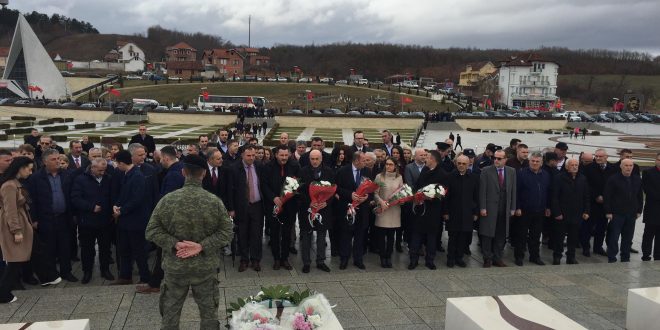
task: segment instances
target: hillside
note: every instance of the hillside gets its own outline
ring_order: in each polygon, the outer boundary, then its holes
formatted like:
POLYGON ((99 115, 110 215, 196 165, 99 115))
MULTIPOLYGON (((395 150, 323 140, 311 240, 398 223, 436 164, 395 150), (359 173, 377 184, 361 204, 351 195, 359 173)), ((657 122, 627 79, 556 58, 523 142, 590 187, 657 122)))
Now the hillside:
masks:
POLYGON ((611 107, 613 98, 623 99, 623 95, 630 90, 644 94, 646 103, 645 110, 657 112, 660 108, 660 75, 615 75, 611 74, 597 75, 586 75, 560 75, 558 83, 558 95, 564 99, 569 99, 576 103, 591 105, 601 110, 607 110, 611 107))
POLYGON ((59 54, 62 58, 67 59, 86 61, 97 60, 103 60, 104 55, 112 49, 116 48, 116 41, 128 41, 133 42, 143 49, 147 57, 147 61, 161 60, 164 55, 164 47, 161 45, 144 37, 112 34, 76 34, 55 39, 43 45, 50 54, 59 54))

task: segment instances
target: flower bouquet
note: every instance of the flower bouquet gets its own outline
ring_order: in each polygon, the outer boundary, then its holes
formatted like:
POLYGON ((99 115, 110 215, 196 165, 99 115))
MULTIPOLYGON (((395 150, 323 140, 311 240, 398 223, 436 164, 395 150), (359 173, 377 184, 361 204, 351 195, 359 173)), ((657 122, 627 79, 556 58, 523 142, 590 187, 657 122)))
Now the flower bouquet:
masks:
MULTIPOLYGON (((360 184, 356 190, 355 194, 361 197, 367 196, 367 195, 376 191, 382 185, 367 178, 363 178, 360 184)), ((353 225, 355 222, 356 210, 359 204, 357 201, 353 201, 348 204, 348 208, 346 217, 349 223, 349 225, 353 225)))
MULTIPOLYGON (((390 206, 394 206, 403 204, 409 201, 413 200, 414 196, 412 189, 409 185, 405 184, 398 189, 387 199, 386 203, 390 206)), ((379 204, 373 210, 376 215, 382 213, 382 210, 379 204)))
MULTIPOLYGON (((310 204, 316 204, 325 202, 329 200, 336 192, 337 186, 327 181, 316 181, 310 183, 309 188, 309 194, 311 202, 310 204)), ((310 205, 308 218, 309 223, 311 228, 314 228, 314 221, 315 221, 322 225, 323 224, 323 220, 322 216, 318 213, 320 209, 315 208, 310 205)))
MULTIPOLYGON (((445 197, 447 193, 447 191, 442 185, 438 184, 430 184, 422 188, 417 191, 414 196, 414 204, 417 205, 423 204, 424 200, 441 199, 445 197)), ((421 215, 424 215, 426 210, 426 206, 424 203, 424 208, 421 215)), ((413 206, 413 213, 416 214, 415 208, 413 206)))
POLYGON ((300 186, 300 183, 297 178, 286 176, 284 185, 280 194, 281 206, 279 207, 275 204, 273 211, 273 216, 275 217, 281 213, 283 209, 283 205, 289 200, 294 197, 294 195, 298 193, 298 190, 300 186))

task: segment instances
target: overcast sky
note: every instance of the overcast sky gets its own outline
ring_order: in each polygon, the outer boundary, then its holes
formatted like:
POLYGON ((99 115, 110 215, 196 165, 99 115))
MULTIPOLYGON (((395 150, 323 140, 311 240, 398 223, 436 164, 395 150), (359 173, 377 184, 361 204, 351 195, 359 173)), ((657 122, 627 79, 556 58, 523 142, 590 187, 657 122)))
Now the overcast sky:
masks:
POLYGON ((455 47, 504 48, 526 49, 542 46, 560 46, 572 48, 599 48, 644 51, 660 56, 660 1, 656 0, 423 0, 209 0, 115 0, 111 1, 91 0, 9 0, 9 7, 24 12, 38 11, 49 14, 56 13, 90 22, 102 33, 132 34, 145 32, 149 26, 155 25, 187 32, 202 32, 217 35, 236 44, 248 44, 248 16, 252 14, 252 46, 271 46, 275 44, 324 44, 338 42, 375 43, 379 42, 424 45, 440 48, 455 47))

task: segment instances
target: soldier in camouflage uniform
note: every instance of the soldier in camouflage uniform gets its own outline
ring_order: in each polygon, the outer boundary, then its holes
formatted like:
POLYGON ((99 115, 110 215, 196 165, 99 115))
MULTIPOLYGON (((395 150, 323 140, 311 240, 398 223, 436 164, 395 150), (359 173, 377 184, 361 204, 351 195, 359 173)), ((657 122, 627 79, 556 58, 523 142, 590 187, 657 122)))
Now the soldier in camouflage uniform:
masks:
POLYGON ((219 329, 218 317, 219 295, 218 283, 216 270, 219 262, 217 251, 231 241, 232 225, 224 205, 220 199, 203 189, 201 183, 206 171, 206 162, 197 155, 189 155, 184 158, 184 169, 185 183, 182 188, 168 194, 162 198, 154 210, 146 230, 146 238, 161 247, 163 251, 162 267, 165 273, 160 296, 160 312, 162 316, 162 329, 179 329, 179 321, 182 308, 190 287, 192 287, 193 296, 200 310, 200 329, 219 329), (199 207, 202 200, 204 207, 199 207))

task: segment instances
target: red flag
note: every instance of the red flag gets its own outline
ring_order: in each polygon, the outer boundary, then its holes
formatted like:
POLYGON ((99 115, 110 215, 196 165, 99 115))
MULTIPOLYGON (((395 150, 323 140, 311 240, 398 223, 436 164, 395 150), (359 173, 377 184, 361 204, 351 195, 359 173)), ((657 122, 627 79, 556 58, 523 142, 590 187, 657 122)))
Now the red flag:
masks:
POLYGON ((492 105, 492 103, 490 99, 487 99, 486 103, 489 108, 490 108, 494 107, 492 105))
POLYGON ((313 92, 309 91, 306 96, 308 101, 311 100, 313 100, 314 94, 313 92))
POLYGON ((559 98, 555 104, 555 108, 557 109, 561 109, 562 106, 561 101, 559 98))
POLYGON ((252 97, 247 97, 247 103, 249 104, 253 104, 253 100, 252 97))
POLYGON ((401 102, 405 104, 410 103, 414 102, 413 101, 412 99, 408 97, 402 96, 401 98, 401 102))
POLYGON ((108 91, 109 93, 114 95, 118 97, 121 95, 120 91, 117 90, 113 88, 110 88, 108 91))
POLYGON ((72 62, 68 62, 66 63, 67 69, 71 69, 73 68, 73 64, 72 62))
POLYGON ((207 92, 206 90, 202 92, 202 97, 203 95, 204 100, 208 100, 209 99, 209 95, 208 90, 207 92))
POLYGON ((43 92, 43 91, 39 86, 35 85, 29 85, 28 88, 30 91, 37 92, 43 92))

